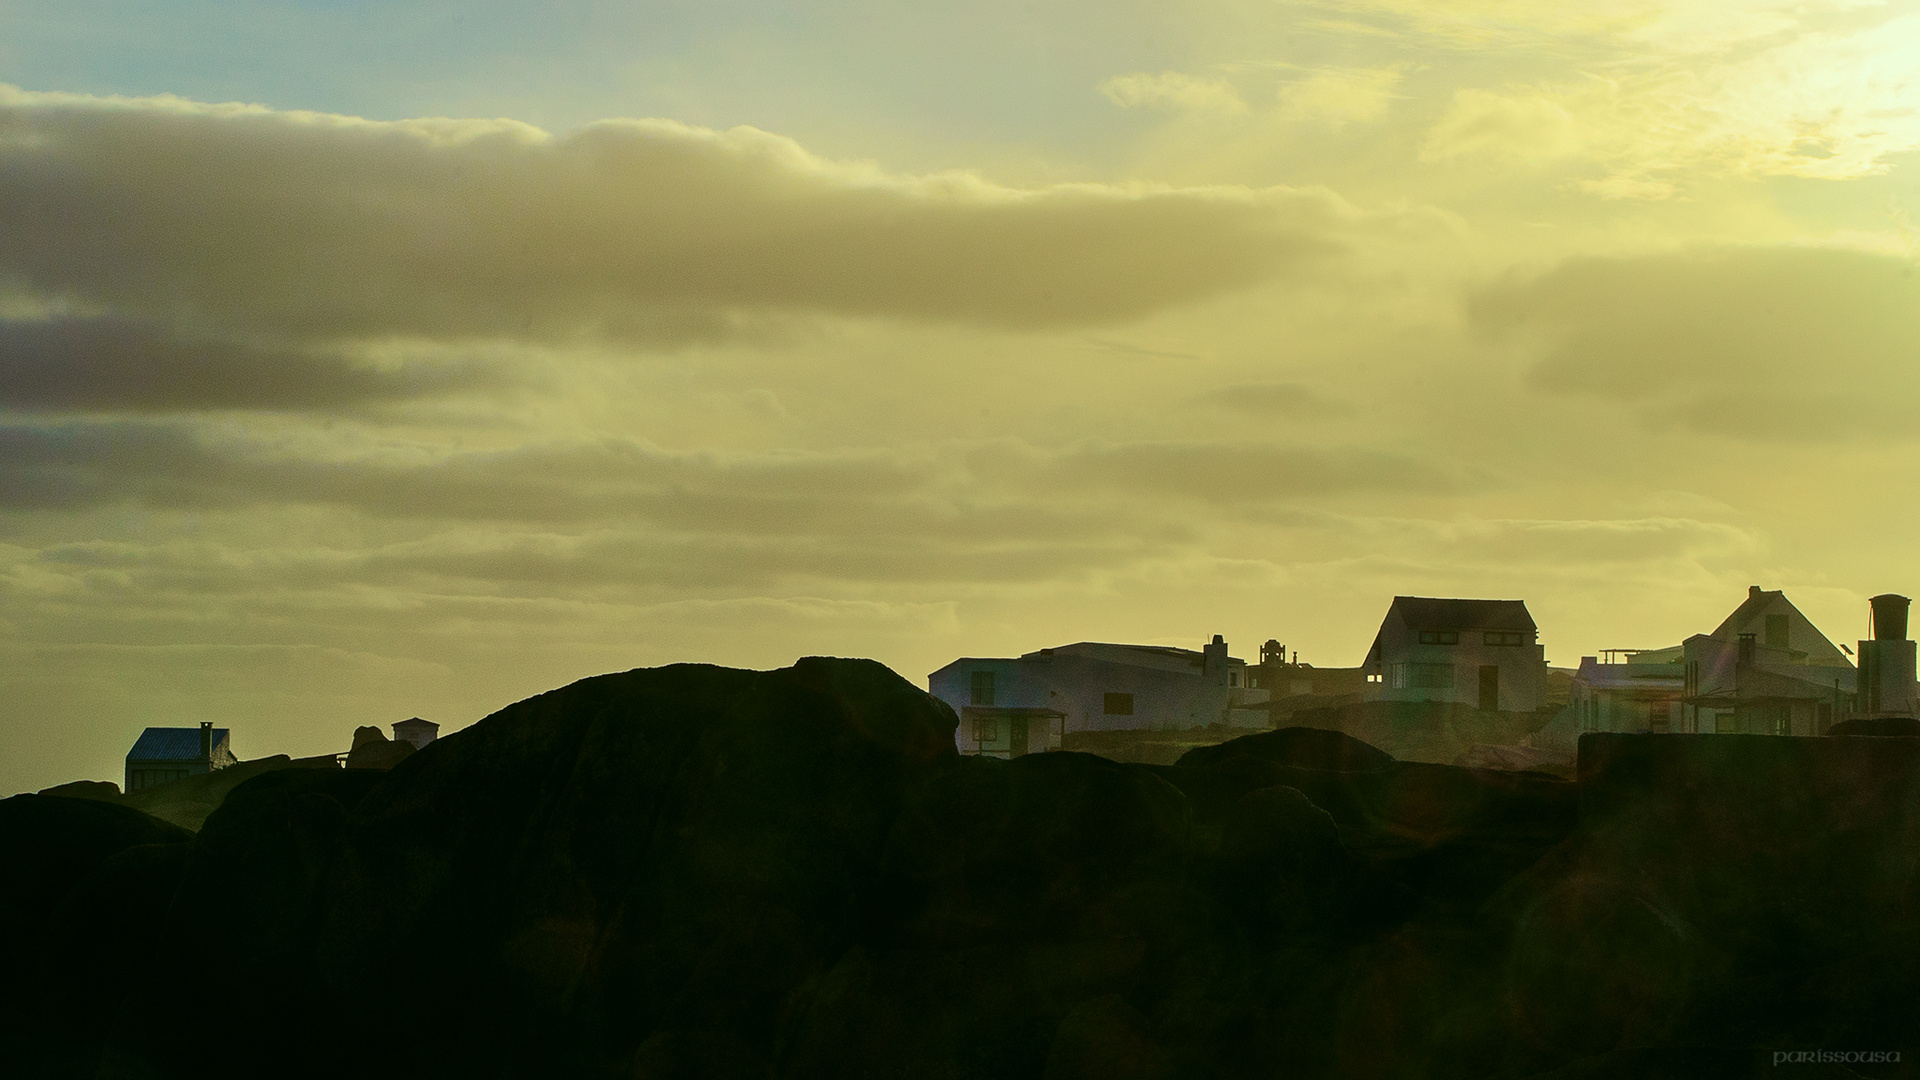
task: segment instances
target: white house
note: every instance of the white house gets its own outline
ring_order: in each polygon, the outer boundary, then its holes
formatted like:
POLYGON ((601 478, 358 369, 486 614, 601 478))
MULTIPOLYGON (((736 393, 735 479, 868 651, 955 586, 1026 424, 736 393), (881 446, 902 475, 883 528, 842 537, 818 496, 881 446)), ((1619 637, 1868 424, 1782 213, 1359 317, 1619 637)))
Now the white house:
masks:
POLYGON ((407 742, 416 750, 422 749, 437 738, 439 724, 415 717, 391 724, 394 742, 407 742))
POLYGON ((1823 735, 1834 722, 1854 712, 1859 695, 1858 674, 1846 655, 1779 591, 1755 587, 1712 633, 1692 635, 1679 645, 1649 650, 1617 650, 1583 658, 1572 687, 1570 703, 1582 731, 1716 734, 1823 735))
POLYGON ((1246 687, 1246 661, 1229 656, 1227 643, 1218 634, 1199 651, 1162 646, 1085 642, 1045 649, 1010 658, 963 657, 928 675, 930 693, 951 705, 963 720, 956 739, 962 752, 1008 757, 1060 747, 1067 732, 1096 730, 1181 729, 1236 721, 1232 709, 1267 692, 1246 687))
POLYGON ((1486 711, 1530 712, 1544 705, 1547 668, 1534 621, 1521 600, 1456 599, 1396 596, 1367 655, 1368 680, 1366 694, 1368 700, 1460 702, 1486 711))

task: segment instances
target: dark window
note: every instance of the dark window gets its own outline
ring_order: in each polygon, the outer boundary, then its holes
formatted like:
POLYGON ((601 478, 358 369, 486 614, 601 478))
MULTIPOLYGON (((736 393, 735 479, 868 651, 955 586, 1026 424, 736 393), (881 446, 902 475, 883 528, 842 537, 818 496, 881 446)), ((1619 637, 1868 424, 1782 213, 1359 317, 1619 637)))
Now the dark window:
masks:
POLYGON ((1398 689, 1412 688, 1427 689, 1450 689, 1454 687, 1454 666, 1449 664, 1399 663, 1391 666, 1391 687, 1398 689))
POLYGON ((998 726, 996 718, 977 718, 974 722, 974 737, 977 742, 990 742, 998 739, 998 726))
POLYGON ((1522 632, 1504 631, 1487 631, 1484 635, 1484 644, 1490 646, 1521 646, 1526 644, 1526 634, 1522 632))
POLYGON ((1117 693, 1109 692, 1104 695, 1103 711, 1105 715, 1117 715, 1130 716, 1134 714, 1134 697, 1132 693, 1117 693))
POLYGON ((991 706, 995 704, 994 695, 994 671, 972 671, 971 676, 971 704, 975 706, 991 706))
POLYGON ((1765 619, 1765 629, 1764 642, 1767 647, 1787 648, 1789 644, 1789 617, 1783 614, 1768 614, 1765 619))
POLYGON ((1425 645, 1453 645, 1458 643, 1458 631, 1452 630, 1424 630, 1419 632, 1419 643, 1425 645))

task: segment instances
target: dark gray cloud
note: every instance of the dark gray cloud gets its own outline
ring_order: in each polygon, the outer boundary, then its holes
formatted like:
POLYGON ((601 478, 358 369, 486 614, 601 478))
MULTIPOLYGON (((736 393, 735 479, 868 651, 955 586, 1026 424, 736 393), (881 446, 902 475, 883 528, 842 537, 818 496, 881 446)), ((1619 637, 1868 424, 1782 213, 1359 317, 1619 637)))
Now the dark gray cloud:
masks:
POLYGON ((602 336, 653 343, 726 336, 757 312, 823 313, 1035 327, 1106 322, 1221 293, 1312 264, 1339 248, 1354 215, 1325 192, 1174 191, 1071 185, 1027 192, 996 187, 964 175, 905 179, 813 158, 790 141, 746 128, 717 133, 662 121, 608 121, 556 138, 510 122, 418 121, 391 124, 174 101, 110 102, 0 88, 0 285, 33 295, 77 298, 123 314, 294 338, 602 336))
POLYGON ((336 356, 231 338, 182 336, 157 323, 110 317, 0 321, 0 409, 31 411, 101 411, 154 412, 231 409, 278 410, 330 410, 394 402, 496 383, 495 369, 477 363, 421 364, 382 369, 336 356))
POLYGON ((1455 493, 1476 486, 1476 480, 1443 464, 1408 455, 1363 449, 1258 443, 1117 443, 1042 449, 1012 441, 946 451, 734 454, 671 451, 618 439, 537 444, 496 451, 437 451, 395 446, 337 458, 318 457, 215 427, 174 422, 122 421, 0 425, 0 509, 74 508, 120 502, 179 508, 296 504, 339 506, 379 517, 562 523, 632 520, 691 532, 794 537, 859 529, 896 539, 931 534, 987 538, 1063 529, 1070 520, 1165 534, 1138 502, 1116 507, 1117 493, 1168 504, 1195 500, 1226 506, 1369 492, 1455 493))
POLYGON ((1920 279, 1910 259, 1857 251, 1803 247, 1717 249, 1623 258, 1583 258, 1484 290, 1471 303, 1472 318, 1486 332, 1520 343, 1533 354, 1529 380, 1539 391, 1619 401, 1652 426, 1674 426, 1755 441, 1799 441, 1854 437, 1912 437, 1920 391, 1920 279))

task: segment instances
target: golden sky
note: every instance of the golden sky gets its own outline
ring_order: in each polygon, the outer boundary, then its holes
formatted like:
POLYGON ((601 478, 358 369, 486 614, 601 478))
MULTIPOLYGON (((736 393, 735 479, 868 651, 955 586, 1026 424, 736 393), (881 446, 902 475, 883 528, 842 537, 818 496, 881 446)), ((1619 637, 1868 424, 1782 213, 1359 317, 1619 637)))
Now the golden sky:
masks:
POLYGON ((0 2, 0 738, 0 789, 112 777, 141 727, 218 722, 244 757, 344 750, 354 726, 420 715, 454 729, 518 698, 602 671, 691 660, 769 668, 811 653, 875 656, 915 681, 949 660, 1090 639, 1189 645, 1222 632, 1244 657, 1275 636, 1318 665, 1358 664, 1393 594, 1525 598, 1553 662, 1710 631, 1753 584, 1782 589, 1837 641, 1861 636, 1868 594, 1916 591, 1920 291, 1911 207, 1920 204, 1920 5, 1859 0, 1465 0, 700 4, 0 2))

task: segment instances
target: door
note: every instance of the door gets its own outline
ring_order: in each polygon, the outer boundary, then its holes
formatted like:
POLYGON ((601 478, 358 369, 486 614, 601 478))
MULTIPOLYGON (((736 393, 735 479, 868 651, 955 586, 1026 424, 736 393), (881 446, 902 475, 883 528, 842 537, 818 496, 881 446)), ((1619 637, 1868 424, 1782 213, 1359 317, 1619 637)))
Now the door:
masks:
POLYGON ((1498 710, 1499 696, 1499 667, 1491 665, 1484 665, 1479 668, 1479 699, 1478 706, 1480 710, 1490 712, 1498 710))
POLYGON ((1028 717, 1022 716, 1009 717, 1009 759, 1027 754, 1029 748, 1028 717))

